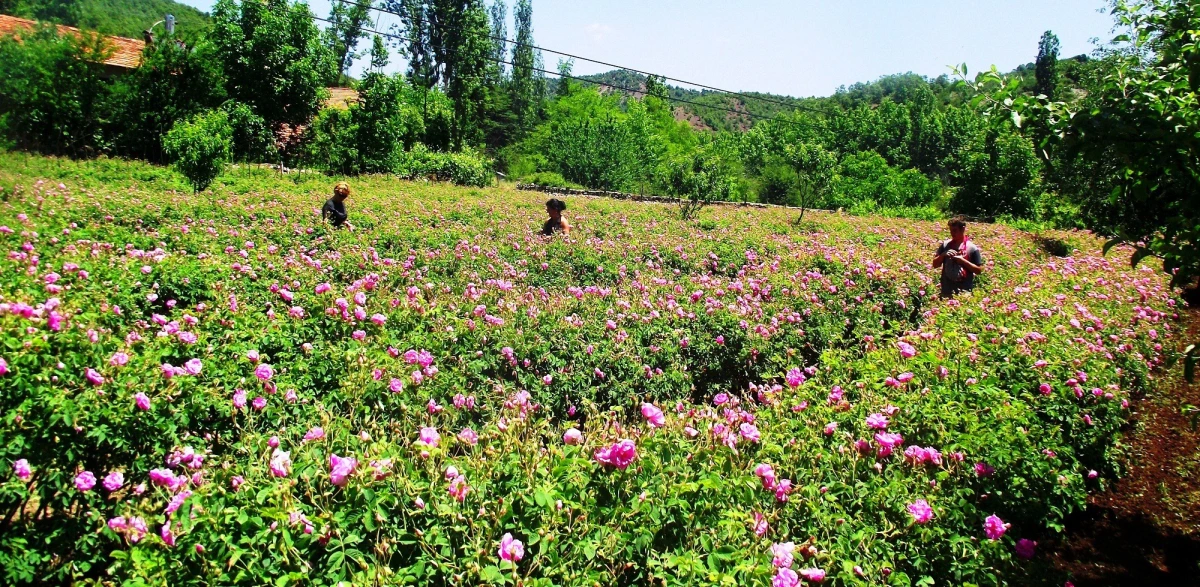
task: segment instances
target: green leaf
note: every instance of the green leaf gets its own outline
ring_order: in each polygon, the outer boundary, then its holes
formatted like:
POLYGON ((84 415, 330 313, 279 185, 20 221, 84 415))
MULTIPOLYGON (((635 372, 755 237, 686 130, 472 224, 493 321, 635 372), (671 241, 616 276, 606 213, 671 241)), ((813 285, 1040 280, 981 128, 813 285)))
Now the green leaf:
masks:
POLYGON ((1120 237, 1115 237, 1105 242, 1102 251, 1102 255, 1107 255, 1110 249, 1115 246, 1123 243, 1124 239, 1120 237))
POLYGON ((493 565, 482 568, 480 572, 480 578, 491 583, 505 583, 505 576, 499 568, 493 565))
POLYGON ((1134 253, 1131 258, 1130 264, 1131 268, 1136 268, 1139 263, 1145 258, 1154 254, 1148 249, 1139 247, 1134 253))

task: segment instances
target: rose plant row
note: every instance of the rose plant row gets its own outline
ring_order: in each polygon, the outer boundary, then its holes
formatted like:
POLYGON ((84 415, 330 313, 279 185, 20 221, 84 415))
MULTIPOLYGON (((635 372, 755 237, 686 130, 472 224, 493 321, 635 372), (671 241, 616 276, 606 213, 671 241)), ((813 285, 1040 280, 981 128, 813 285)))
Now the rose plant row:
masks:
POLYGON ((134 163, 70 163, 6 153, 0 156, 0 408, 0 564, 6 583, 71 582, 181 584, 773 584, 1023 583, 1046 578, 1038 546, 1115 475, 1114 437, 1164 361, 1177 326, 1176 301, 1162 276, 1101 256, 1097 239, 1078 234, 1073 257, 1049 257, 1024 233, 998 226, 971 227, 989 262, 974 294, 941 302, 927 262, 940 230, 935 224, 821 215, 797 229, 780 210, 707 209, 699 222, 681 223, 660 205, 592 200, 572 205, 573 237, 548 241, 534 235, 541 204, 530 194, 362 179, 349 203, 356 231, 329 231, 316 214, 327 182, 249 174, 228 178, 207 194, 186 196, 168 172, 134 163))

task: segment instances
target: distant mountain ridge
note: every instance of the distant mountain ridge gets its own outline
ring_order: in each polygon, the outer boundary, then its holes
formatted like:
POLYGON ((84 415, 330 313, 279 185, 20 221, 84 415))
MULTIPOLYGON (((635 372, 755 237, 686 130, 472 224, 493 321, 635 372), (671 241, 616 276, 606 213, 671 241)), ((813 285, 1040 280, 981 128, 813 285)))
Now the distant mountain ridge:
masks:
MULTIPOLYGON (((736 92, 748 97, 744 98, 724 93, 708 90, 696 90, 667 84, 668 96, 673 99, 677 119, 690 121, 693 127, 714 130, 727 130, 742 131, 751 127, 755 118, 769 118, 821 100, 814 98, 801 98, 758 92, 736 92)), ((646 90, 646 76, 629 70, 619 69, 597 74, 577 76, 583 79, 601 84, 598 88, 603 93, 616 91, 625 94, 629 92, 611 87, 636 89, 635 96, 640 96, 646 90)))
MULTIPOLYGON (((175 17, 177 32, 206 30, 210 25, 209 15, 192 7, 170 0, 0 0, 0 13, 97 31, 103 34, 141 39, 142 32, 171 14, 175 17)), ((154 28, 154 32, 161 33, 164 27, 160 25, 154 28)))

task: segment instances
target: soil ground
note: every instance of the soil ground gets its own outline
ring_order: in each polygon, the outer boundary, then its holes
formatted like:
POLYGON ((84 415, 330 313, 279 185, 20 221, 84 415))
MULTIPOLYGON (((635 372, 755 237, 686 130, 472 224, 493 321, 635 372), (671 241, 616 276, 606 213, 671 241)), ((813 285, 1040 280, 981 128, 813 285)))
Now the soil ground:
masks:
MULTIPOLYGON (((1200 420, 1187 411, 1193 406, 1200 408, 1200 377, 1190 384, 1183 380, 1181 367, 1161 374, 1160 390, 1136 403, 1132 420, 1122 440, 1125 475, 1105 492, 1091 495, 1088 509, 1069 519, 1064 538, 1046 549, 1054 567, 1067 575, 1076 587, 1109 586, 1200 586, 1200 427, 1200 420)), ((1178 343, 1182 346, 1200 339, 1200 309, 1188 310, 1186 333, 1178 343)))

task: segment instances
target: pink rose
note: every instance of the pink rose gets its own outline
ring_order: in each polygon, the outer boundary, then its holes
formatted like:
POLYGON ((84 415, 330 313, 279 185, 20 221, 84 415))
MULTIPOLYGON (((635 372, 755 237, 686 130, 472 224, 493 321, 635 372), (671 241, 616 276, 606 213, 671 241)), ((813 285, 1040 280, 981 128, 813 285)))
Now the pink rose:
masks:
POLYGON ((521 541, 514 539, 510 533, 506 533, 501 540, 498 556, 503 560, 515 563, 522 559, 524 555, 524 547, 521 541))

